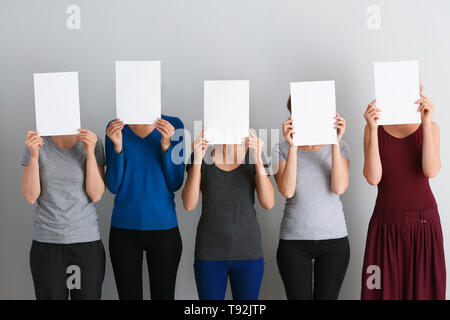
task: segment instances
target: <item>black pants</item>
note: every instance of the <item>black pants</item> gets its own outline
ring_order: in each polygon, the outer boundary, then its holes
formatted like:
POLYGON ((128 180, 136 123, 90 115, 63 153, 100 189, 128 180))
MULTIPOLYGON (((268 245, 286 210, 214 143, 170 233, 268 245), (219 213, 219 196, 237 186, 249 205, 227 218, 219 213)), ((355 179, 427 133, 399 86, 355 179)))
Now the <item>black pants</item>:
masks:
POLYGON ((349 263, 350 251, 348 237, 338 239, 322 240, 280 240, 277 252, 277 260, 278 266, 284 285, 288 300, 321 300, 337 300, 341 286, 349 263))
POLYGON ((176 279, 178 267, 182 250, 182 242, 178 227, 167 230, 152 230, 146 231, 122 229, 112 227, 110 232, 109 245, 110 254, 118 293, 121 300, 143 300, 142 274, 143 260, 143 253, 146 252, 146 256, 149 274, 151 297, 154 300, 173 300, 174 296, 176 279))
POLYGON ((101 298, 102 286, 105 273, 105 251, 102 243, 100 240, 92 242, 68 244, 56 244, 39 242, 34 240, 30 252, 30 265, 34 284, 36 299, 41 300, 66 300, 70 298, 73 300, 97 300, 101 298), (70 266, 79 267, 78 272, 70 266), (73 279, 79 276, 79 282, 73 279))

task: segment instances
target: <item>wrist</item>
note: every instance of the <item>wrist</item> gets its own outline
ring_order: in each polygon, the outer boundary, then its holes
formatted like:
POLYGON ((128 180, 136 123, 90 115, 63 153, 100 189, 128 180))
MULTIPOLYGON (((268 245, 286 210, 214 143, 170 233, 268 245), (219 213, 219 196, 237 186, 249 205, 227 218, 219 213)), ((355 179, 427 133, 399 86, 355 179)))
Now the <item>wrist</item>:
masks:
POLYGON ((116 153, 120 154, 122 151, 122 144, 115 144, 114 147, 114 151, 115 149, 116 153))
POLYGON ((170 145, 170 141, 165 141, 161 140, 161 147, 164 152, 167 152, 168 148, 169 150, 170 145))
POLYGON ((30 159, 29 161, 32 162, 38 162, 39 154, 31 154, 30 159))

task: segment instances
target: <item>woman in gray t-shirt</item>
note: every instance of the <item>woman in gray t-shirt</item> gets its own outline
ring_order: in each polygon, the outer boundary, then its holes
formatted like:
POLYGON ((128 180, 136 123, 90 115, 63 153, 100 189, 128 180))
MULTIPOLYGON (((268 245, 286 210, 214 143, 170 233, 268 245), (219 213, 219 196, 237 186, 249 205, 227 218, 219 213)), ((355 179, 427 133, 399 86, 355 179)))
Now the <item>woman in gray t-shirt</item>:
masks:
MULTIPOLYGON (((277 262, 288 299, 337 299, 340 289, 349 261, 350 253, 343 208, 340 197, 348 187, 349 175, 349 157, 348 146, 341 138, 345 131, 345 120, 336 113, 337 144, 330 145, 294 146, 292 136, 294 130, 291 116, 283 125, 283 134, 286 141, 276 146, 272 153, 272 162, 279 191, 286 197, 285 208, 280 230, 280 240, 277 252, 277 262)), ((287 106, 290 112, 290 97, 287 106)))
POLYGON ((27 202, 35 204, 34 237, 30 254, 30 264, 37 299, 55 299, 59 300, 72 299, 100 299, 105 269, 105 253, 100 237, 96 211, 94 203, 100 200, 105 190, 104 173, 105 158, 102 142, 90 130, 80 129, 79 134, 62 136, 40 137, 37 132, 29 131, 26 138, 26 144, 21 163, 23 165, 22 192, 27 202))
POLYGON ((202 196, 202 212, 198 226, 196 238, 194 271, 199 299, 204 300, 224 300, 228 279, 230 280, 234 300, 254 300, 258 298, 259 291, 264 269, 264 264, 260 232, 255 209, 255 190, 261 206, 265 209, 271 209, 274 204, 274 190, 264 167, 261 156, 263 142, 252 133, 250 138, 246 139, 246 146, 236 145, 216 145, 210 154, 205 157, 208 142, 203 136, 204 131, 201 136, 194 141, 191 163, 187 165, 188 178, 182 193, 183 203, 186 210, 191 211, 195 209, 201 192, 202 196))

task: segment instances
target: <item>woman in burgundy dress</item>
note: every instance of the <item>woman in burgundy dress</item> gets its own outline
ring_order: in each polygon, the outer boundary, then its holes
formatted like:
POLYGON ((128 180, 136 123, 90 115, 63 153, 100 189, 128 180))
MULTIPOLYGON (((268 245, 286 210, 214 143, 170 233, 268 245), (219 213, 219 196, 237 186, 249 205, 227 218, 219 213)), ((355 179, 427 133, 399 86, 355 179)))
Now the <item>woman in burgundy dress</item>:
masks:
POLYGON ((432 121, 433 105, 426 96, 421 93, 421 99, 416 102, 422 120, 422 124, 413 124, 378 126, 377 122, 380 110, 373 101, 368 107, 364 115, 367 122, 364 139, 364 175, 370 185, 378 185, 378 194, 373 214, 369 226, 367 237, 362 277, 361 299, 445 299, 446 283, 446 273, 442 233, 439 215, 435 199, 429 185, 429 178, 436 176, 440 169, 440 137, 438 125, 432 121))

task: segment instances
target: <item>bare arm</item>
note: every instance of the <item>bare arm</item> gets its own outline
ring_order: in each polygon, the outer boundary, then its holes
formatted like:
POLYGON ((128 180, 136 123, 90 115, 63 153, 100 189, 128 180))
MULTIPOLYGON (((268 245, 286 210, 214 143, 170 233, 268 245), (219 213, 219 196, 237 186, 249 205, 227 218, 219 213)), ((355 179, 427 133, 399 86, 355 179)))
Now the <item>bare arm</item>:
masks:
POLYGON ((422 165, 423 171, 425 175, 429 178, 433 178, 437 175, 441 168, 440 151, 440 136, 439 127, 434 121, 429 123, 423 123, 423 144, 422 165))
POLYGON ((275 178, 277 185, 278 189, 283 196, 287 198, 292 198, 295 194, 297 174, 297 159, 298 149, 293 143, 293 137, 294 131, 292 117, 288 117, 290 118, 282 124, 283 134, 285 138, 289 145, 289 149, 287 159, 286 161, 281 161, 276 164, 275 171, 275 178))
POLYGON ((274 189, 267 174, 262 161, 257 161, 259 162, 255 164, 256 168, 255 180, 257 196, 262 207, 267 210, 270 210, 274 205, 275 200, 274 189))
POLYGON ((441 166, 440 153, 440 136, 439 127, 436 123, 432 121, 432 115, 434 111, 434 106, 431 102, 428 97, 421 92, 420 94, 422 98, 415 103, 420 105, 418 111, 421 112, 421 116, 423 129, 423 141, 422 164, 422 168, 423 172, 428 178, 432 178, 436 176, 440 170, 441 166))
POLYGON ((182 192, 183 207, 188 211, 193 211, 196 207, 198 203, 200 193, 201 181, 201 169, 203 158, 205 154, 208 144, 208 140, 204 138, 204 130, 202 130, 202 134, 194 141, 192 146, 194 151, 194 160, 192 166, 189 168, 187 180, 182 192))
POLYGON ((80 133, 78 135, 78 139, 84 143, 86 154, 86 192, 89 197, 93 202, 97 202, 101 200, 102 196, 106 189, 104 171, 104 166, 98 166, 97 161, 95 155, 95 150, 97 142, 97 136, 92 132, 88 130, 84 129, 79 129, 80 133))
POLYGON ((290 147, 289 149, 288 156, 286 161, 280 161, 276 170, 275 179, 279 190, 282 195, 287 198, 292 198, 295 194, 297 174, 297 147, 290 147))
POLYGON ((340 150, 339 144, 332 144, 332 161, 331 182, 331 186, 334 193, 340 195, 344 193, 348 187, 349 183, 349 160, 343 157, 340 150))
POLYGON ((31 157, 28 165, 24 167, 23 171, 22 184, 21 190, 23 195, 25 199, 28 203, 33 204, 38 198, 41 192, 40 183, 39 169, 38 158, 31 157))
POLYGON ((378 112, 382 111, 375 106, 375 99, 368 107, 364 116, 366 118, 367 124, 365 128, 364 137, 364 164, 363 173, 368 183, 375 186, 380 182, 382 175, 382 167, 381 160, 379 152, 378 139, 378 128, 377 121, 379 118, 378 112))
POLYGON ((26 139, 26 145, 30 154, 30 159, 28 165, 24 165, 22 180, 21 191, 24 197, 27 202, 33 204, 37 200, 40 195, 41 189, 40 183, 39 164, 38 160, 39 158, 39 151, 40 147, 42 147, 44 143, 42 138, 38 136, 38 133, 34 131, 28 131, 26 139))

